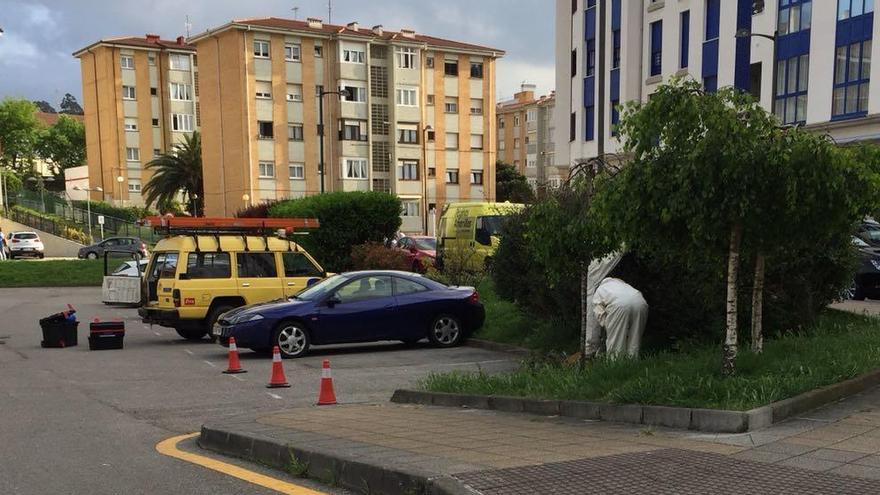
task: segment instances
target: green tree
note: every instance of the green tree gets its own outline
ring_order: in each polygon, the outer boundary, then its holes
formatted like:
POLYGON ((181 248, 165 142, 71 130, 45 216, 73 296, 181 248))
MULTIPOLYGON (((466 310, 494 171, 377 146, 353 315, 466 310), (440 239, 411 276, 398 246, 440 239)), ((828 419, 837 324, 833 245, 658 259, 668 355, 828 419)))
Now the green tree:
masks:
POLYGON ((47 113, 51 113, 53 114, 58 112, 53 108, 51 104, 43 100, 33 102, 38 109, 42 112, 47 113))
POLYGON ((85 127, 83 123, 69 116, 61 115, 56 123, 49 127, 41 136, 37 144, 37 155, 50 164, 56 183, 61 183, 63 171, 69 168, 84 165, 86 158, 85 133, 85 127))
POLYGON ((83 115, 84 111, 74 96, 67 92, 60 103, 60 113, 83 115))
POLYGON ((180 192, 185 196, 186 204, 194 216, 201 216, 203 209, 204 187, 203 183, 200 134, 196 131, 189 135, 169 153, 160 155, 146 164, 145 168, 152 171, 153 175, 143 188, 144 198, 148 207, 155 204, 161 211, 175 203, 180 192))
POLYGON ((533 202, 535 198, 534 191, 528 183, 526 177, 518 172, 514 166, 498 161, 496 164, 496 200, 499 202, 509 201, 513 203, 529 203, 533 202))
POLYGON ((41 126, 35 116, 36 106, 29 101, 22 99, 5 98, 0 104, 0 163, 16 170, 22 170, 31 166, 35 155, 35 149, 41 133, 41 126))

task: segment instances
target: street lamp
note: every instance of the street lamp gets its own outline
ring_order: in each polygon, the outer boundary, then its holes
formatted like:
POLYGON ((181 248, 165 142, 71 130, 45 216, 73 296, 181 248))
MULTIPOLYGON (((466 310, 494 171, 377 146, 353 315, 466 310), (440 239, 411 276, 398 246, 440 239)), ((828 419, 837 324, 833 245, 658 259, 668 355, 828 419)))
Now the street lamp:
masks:
POLYGON ((87 192, 87 197, 86 201, 87 205, 87 212, 88 220, 87 218, 88 232, 89 238, 91 243, 93 241, 92 232, 92 220, 90 208, 91 201, 90 192, 103 192, 103 190, 99 185, 94 188, 86 187, 75 186, 71 189, 78 191, 83 191, 87 192))
POLYGON ((242 200, 243 200, 245 204, 245 208, 249 206, 250 196, 246 193, 242 195, 242 200))
POLYGON ((334 94, 339 95, 340 98, 350 96, 350 91, 343 89, 339 91, 323 91, 323 89, 318 93, 319 113, 318 133, 320 140, 320 154, 319 169, 321 194, 325 192, 324 175, 325 166, 324 159, 324 139, 325 131, 323 105, 323 98, 325 95, 334 94))
POLYGON ((423 222, 425 235, 429 235, 429 223, 428 192, 428 187, 427 183, 428 179, 427 152, 428 134, 434 130, 431 125, 426 125, 423 129, 422 143, 423 159, 423 163, 422 167, 423 173, 422 179, 423 193, 423 222))
MULTIPOLYGON (((754 33, 748 28, 741 28, 735 32, 735 38, 741 39, 745 38, 758 37, 766 39, 771 41, 773 47, 773 51, 771 64, 772 90, 770 106, 771 113, 776 114, 776 102, 778 87, 777 79, 778 63, 777 58, 778 42, 778 30, 774 31, 773 35, 758 33, 754 33)), ((779 118, 784 120, 784 116, 778 116, 779 118)))

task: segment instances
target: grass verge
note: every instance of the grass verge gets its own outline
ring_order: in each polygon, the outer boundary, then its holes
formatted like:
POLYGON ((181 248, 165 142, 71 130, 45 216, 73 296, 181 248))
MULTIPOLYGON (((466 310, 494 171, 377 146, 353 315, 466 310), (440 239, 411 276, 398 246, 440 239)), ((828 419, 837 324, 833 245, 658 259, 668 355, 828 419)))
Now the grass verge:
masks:
POLYGON ((0 288, 35 287, 63 287, 86 286, 101 286, 103 278, 103 260, 15 260, 13 261, 0 261, 0 288))
POLYGON ((880 367, 880 321, 874 318, 827 310, 809 331, 766 341, 764 354, 740 352, 737 376, 725 379, 720 376, 720 346, 707 346, 680 353, 660 353, 637 360, 598 361, 583 371, 571 366, 527 363, 518 371, 499 375, 455 372, 430 375, 420 383, 421 388, 430 391, 488 395, 522 396, 531 398, 645 404, 735 410, 746 410, 788 398, 810 390, 849 379, 880 367))

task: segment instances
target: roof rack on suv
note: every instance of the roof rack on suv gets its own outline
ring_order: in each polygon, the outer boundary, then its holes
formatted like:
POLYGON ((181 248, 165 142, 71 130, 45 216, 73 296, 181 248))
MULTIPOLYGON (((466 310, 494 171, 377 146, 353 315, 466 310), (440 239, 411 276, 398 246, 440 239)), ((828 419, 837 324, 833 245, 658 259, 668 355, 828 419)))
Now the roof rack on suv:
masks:
POLYGON ((266 236, 279 234, 281 230, 288 234, 298 230, 316 228, 320 227, 319 219, 312 218, 238 218, 216 217, 186 217, 150 216, 139 221, 142 225, 153 228, 154 232, 167 235, 212 235, 229 234, 266 236))

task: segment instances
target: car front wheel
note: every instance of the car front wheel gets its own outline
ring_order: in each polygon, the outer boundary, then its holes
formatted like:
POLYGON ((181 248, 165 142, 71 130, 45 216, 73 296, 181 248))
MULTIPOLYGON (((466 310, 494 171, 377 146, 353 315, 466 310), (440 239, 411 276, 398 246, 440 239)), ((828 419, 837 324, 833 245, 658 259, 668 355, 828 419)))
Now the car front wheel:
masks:
POLYGON ((429 339, 435 345, 441 347, 452 347, 460 344, 463 337, 463 328, 458 318, 448 314, 443 314, 434 319, 429 330, 429 339))
POLYGON ((283 322, 276 330, 273 336, 273 345, 278 347, 283 358, 297 358, 303 356, 308 352, 310 345, 310 338, 307 330, 301 323, 295 322, 283 322))
POLYGON ((91 259, 93 260, 98 258, 98 257, 97 253, 93 252, 89 252, 86 256, 86 258, 91 259))

